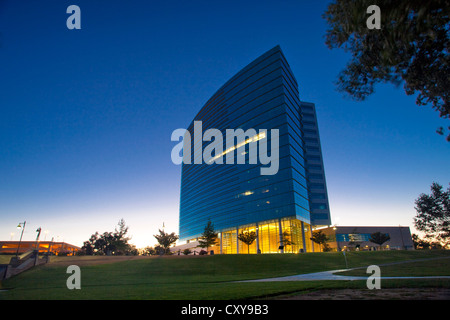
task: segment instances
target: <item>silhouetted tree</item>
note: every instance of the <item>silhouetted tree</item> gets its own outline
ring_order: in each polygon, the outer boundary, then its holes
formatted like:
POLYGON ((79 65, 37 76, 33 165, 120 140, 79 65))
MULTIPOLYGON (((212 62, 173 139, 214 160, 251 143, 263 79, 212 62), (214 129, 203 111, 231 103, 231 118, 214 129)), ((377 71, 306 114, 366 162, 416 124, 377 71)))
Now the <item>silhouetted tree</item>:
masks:
POLYGON ((143 255, 147 256, 154 255, 156 254, 156 250, 152 247, 148 246, 144 248, 142 254, 143 255))
MULTIPOLYGON (((351 97, 357 100, 364 100, 374 92, 374 84, 379 83, 392 83, 397 86, 403 82, 406 95, 412 95, 418 93, 416 100, 417 105, 431 104, 434 109, 438 111, 440 117, 448 119, 450 114, 450 40, 448 24, 449 20, 449 0, 443 0, 426 1, 420 0, 375 0, 335 0, 330 4, 323 16, 330 28, 326 31, 326 45, 331 49, 340 47, 353 56, 344 70, 339 74, 337 84, 339 91, 347 93, 351 97), (381 29, 368 29, 366 21, 370 16, 367 12, 367 8, 375 3, 381 10, 381 29)), ((444 134, 444 127, 437 130, 438 134, 444 134)), ((450 141, 449 133, 446 141, 450 141)))
POLYGON ((369 241, 371 242, 379 245, 381 251, 381 249, 382 245, 386 242, 390 240, 390 236, 388 234, 379 232, 375 232, 370 235, 369 241))
POLYGON ((327 242, 329 241, 329 237, 321 230, 315 230, 317 231, 313 231, 312 236, 310 239, 314 242, 321 246, 323 251, 326 252, 330 250, 329 246, 327 242))
POLYGON ((96 233, 91 235, 91 236, 88 240, 84 242, 82 247, 81 250, 82 251, 87 255, 94 255, 95 253, 95 243, 99 236, 97 231, 96 233))
POLYGON ((159 229, 159 235, 154 235, 160 246, 156 246, 155 249, 158 252, 165 254, 170 254, 170 246, 176 242, 179 238, 174 232, 170 233, 170 234, 165 232, 164 230, 159 229))
POLYGON ((249 253, 249 246, 256 240, 257 236, 255 232, 253 231, 246 231, 242 233, 241 232, 238 236, 238 239, 244 243, 247 244, 248 248, 248 255, 249 253))
POLYGON ((416 215, 414 218, 414 224, 416 229, 425 233, 428 238, 433 238, 444 243, 449 243, 450 237, 450 186, 445 192, 442 186, 435 182, 433 182, 431 186, 431 195, 422 194, 416 199, 415 203, 416 215))
POLYGON ((291 253, 292 251, 293 245, 295 245, 296 244, 292 241, 292 237, 291 235, 288 231, 284 231, 283 233, 282 231, 282 240, 280 241, 280 245, 283 245, 284 247, 291 246, 291 253))
POLYGON ((118 255, 133 254, 137 254, 136 248, 127 242, 131 239, 125 235, 128 233, 128 228, 125 223, 125 222, 122 218, 118 224, 114 232, 105 232, 101 235, 97 232, 91 236, 89 240, 84 242, 82 249, 88 255, 118 255))
POLYGON ((200 239, 198 240, 200 244, 196 247, 206 248, 207 253, 208 252, 208 248, 216 244, 218 236, 218 233, 215 232, 214 227, 214 226, 210 220, 209 220, 200 239))

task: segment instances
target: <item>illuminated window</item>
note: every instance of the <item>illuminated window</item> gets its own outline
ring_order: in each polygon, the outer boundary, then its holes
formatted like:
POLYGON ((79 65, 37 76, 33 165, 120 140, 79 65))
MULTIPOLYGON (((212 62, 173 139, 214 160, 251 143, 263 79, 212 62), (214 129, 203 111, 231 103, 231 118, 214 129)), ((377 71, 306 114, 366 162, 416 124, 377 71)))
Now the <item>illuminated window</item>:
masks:
POLYGON ((266 133, 264 132, 260 132, 260 133, 241 142, 235 146, 233 146, 229 148, 223 152, 221 154, 217 155, 209 160, 208 163, 211 163, 217 159, 222 157, 227 154, 234 151, 235 149, 239 149, 240 147, 244 146, 249 143, 258 141, 265 138, 266 137, 266 133))

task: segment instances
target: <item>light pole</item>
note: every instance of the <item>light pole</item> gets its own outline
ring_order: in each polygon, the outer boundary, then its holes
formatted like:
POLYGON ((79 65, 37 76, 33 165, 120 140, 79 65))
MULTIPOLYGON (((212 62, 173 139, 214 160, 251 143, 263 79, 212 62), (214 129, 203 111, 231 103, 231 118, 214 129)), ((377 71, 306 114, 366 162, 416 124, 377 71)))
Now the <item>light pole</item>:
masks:
POLYGON ((17 229, 22 229, 22 230, 18 246, 16 253, 16 259, 17 257, 19 252, 20 246, 22 239, 22 238, 26 224, 26 221, 22 222, 18 224, 17 229))
POLYGON ((39 243, 39 239, 41 232, 41 227, 40 227, 36 230, 37 234, 35 248, 35 249, 39 251, 38 244, 39 243))
POLYGON ((347 270, 348 268, 348 264, 346 256, 345 250, 342 251, 344 256, 346 267, 347 270))

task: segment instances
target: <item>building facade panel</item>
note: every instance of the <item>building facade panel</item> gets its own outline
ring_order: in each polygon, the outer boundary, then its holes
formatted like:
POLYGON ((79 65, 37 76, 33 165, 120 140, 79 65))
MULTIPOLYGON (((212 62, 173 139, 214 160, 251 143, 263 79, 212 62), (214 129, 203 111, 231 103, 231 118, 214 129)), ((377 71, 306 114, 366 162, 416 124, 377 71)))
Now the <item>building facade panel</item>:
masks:
POLYGON ((302 120, 307 164, 307 176, 309 183, 309 193, 310 209, 312 224, 318 226, 331 224, 331 218, 328 197, 323 159, 322 155, 316 111, 314 103, 300 102, 302 120))
POLYGON ((414 250, 414 244, 411 235, 410 228, 403 226, 335 226, 321 229, 329 238, 330 249, 339 251, 348 250, 414 250), (390 239, 381 245, 374 243, 370 241, 371 235, 378 232, 388 235, 390 239))

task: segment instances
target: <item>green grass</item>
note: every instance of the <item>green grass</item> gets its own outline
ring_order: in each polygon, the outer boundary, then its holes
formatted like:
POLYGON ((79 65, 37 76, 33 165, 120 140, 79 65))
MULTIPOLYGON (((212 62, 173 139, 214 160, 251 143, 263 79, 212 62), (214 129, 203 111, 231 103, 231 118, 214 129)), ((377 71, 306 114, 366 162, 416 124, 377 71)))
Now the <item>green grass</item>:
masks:
MULTIPOLYGON (((381 277, 398 277, 411 276, 415 277, 430 276, 450 276, 450 259, 431 259, 426 261, 415 261, 400 264, 388 265, 384 266, 380 266, 381 277)), ((361 269, 358 269, 336 273, 340 275, 353 276, 368 276, 365 268, 361 269)))
POLYGON ((13 256, 14 255, 0 255, 0 264, 8 264, 13 256))
MULTIPOLYGON (((231 283, 230 281, 276 277, 346 268, 342 253, 309 253, 307 254, 240 255, 221 255, 197 257, 156 257, 152 258, 86 266, 81 266, 81 290, 68 290, 66 286, 67 277, 66 266, 61 266, 56 263, 38 267, 2 282, 2 287, 9 290, 0 293, 0 299, 195 299, 244 299, 268 297, 280 294, 329 288, 365 288, 365 281, 266 282, 262 283, 231 283)), ((400 261, 441 257, 450 257, 450 251, 378 251, 376 252, 357 252, 347 253, 348 267, 356 267, 400 261)), ((450 281, 434 280, 419 280, 414 282, 414 286, 439 286, 450 287, 450 281)), ((384 286, 408 286, 408 280, 395 281, 383 281, 384 286)), ((72 257, 56 259, 62 261, 76 262, 72 257)), ((436 260, 445 261, 448 270, 450 259, 436 260)), ((426 264, 422 269, 425 274, 429 268, 426 264)), ((444 263, 441 268, 445 268, 444 263)))

